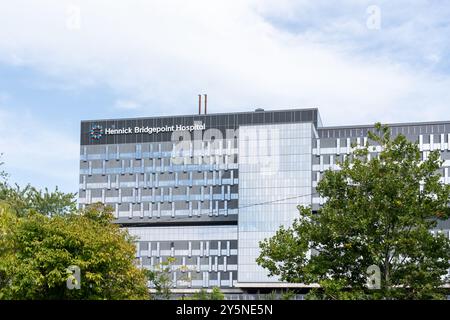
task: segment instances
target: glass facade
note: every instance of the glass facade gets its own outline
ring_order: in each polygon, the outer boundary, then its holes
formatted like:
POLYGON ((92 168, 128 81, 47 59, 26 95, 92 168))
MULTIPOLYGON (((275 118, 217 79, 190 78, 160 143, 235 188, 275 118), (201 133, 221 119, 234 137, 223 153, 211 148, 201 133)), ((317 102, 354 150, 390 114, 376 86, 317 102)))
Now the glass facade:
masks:
POLYGON ((240 205, 238 223, 239 234, 238 251, 238 282, 270 282, 277 281, 277 279, 267 277, 267 272, 256 264, 255 261, 259 254, 259 242, 273 235, 281 225, 287 226, 292 224, 293 220, 298 217, 297 204, 309 205, 311 201, 311 157, 313 130, 311 123, 256 126, 240 126, 239 151, 239 174, 240 178, 239 189, 239 201, 240 205))

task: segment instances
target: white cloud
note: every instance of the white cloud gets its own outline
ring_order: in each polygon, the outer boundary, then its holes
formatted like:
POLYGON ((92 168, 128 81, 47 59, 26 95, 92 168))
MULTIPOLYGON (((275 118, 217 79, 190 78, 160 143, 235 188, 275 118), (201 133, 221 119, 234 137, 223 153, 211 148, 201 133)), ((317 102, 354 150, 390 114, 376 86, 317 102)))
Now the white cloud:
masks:
POLYGON ((0 106, 0 151, 3 155, 0 161, 5 162, 4 169, 11 176, 11 181, 16 182, 23 186, 31 182, 37 187, 43 188, 45 187, 54 188, 53 182, 58 180, 58 185, 63 190, 73 192, 77 190, 79 158, 79 147, 78 143, 69 137, 63 132, 59 132, 48 125, 36 121, 34 116, 33 111, 26 111, 16 112, 8 110, 4 107, 0 106), (40 181, 36 186, 35 181, 40 181))
MULTIPOLYGON (((365 27, 365 8, 370 2, 348 1, 329 7, 329 1, 258 1, 254 0, 224 1, 143 0, 121 1, 80 0, 76 1, 49 0, 35 1, 18 0, 0 4, 0 60, 25 64, 70 82, 109 85, 124 99, 117 101, 116 107, 138 110, 142 114, 167 114, 196 112, 197 93, 208 93, 210 112, 250 110, 255 107, 274 108, 319 106, 325 124, 348 124, 361 122, 426 120, 437 119, 450 99, 448 75, 442 75, 404 63, 390 53, 403 52, 409 46, 424 38, 425 30, 417 34, 414 23, 408 23, 408 16, 402 16, 402 5, 394 6, 382 1, 383 29, 376 35, 365 27), (374 51, 360 50, 358 46, 365 37, 374 37, 375 45, 382 47, 374 51), (67 28, 67 21, 73 21, 74 10, 67 10, 71 6, 80 6, 80 28, 67 28), (301 26, 293 32, 274 24, 273 19, 301 26), (397 27, 387 28, 396 14, 400 23, 397 27)), ((434 38, 435 50, 421 48, 428 60, 437 62, 443 48, 438 36, 433 34, 430 38, 434 38)), ((432 34, 429 17, 417 21, 418 26, 429 26, 427 32, 432 34)), ((406 12, 410 15, 414 13, 411 4, 406 12)), ((424 8, 425 4, 419 1, 418 8, 424 8)), ((410 16, 410 20, 415 22, 415 16, 410 16)))

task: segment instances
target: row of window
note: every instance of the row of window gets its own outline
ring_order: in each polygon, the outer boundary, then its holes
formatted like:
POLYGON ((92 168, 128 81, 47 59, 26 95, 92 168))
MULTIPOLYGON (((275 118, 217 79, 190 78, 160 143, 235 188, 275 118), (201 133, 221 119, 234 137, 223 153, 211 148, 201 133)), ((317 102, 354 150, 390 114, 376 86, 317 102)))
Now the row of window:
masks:
POLYGON ((174 203, 178 202, 187 203, 193 201, 205 202, 210 201, 227 201, 234 200, 239 198, 237 190, 232 191, 231 186, 227 186, 227 190, 223 185, 220 192, 214 192, 214 187, 209 187, 209 192, 204 190, 208 187, 201 186, 199 192, 200 193, 191 193, 191 188, 186 188, 186 194, 174 194, 172 188, 152 188, 150 194, 143 194, 146 189, 119 189, 116 191, 108 191, 105 189, 93 189, 95 190, 88 189, 85 191, 80 192, 80 203, 85 204, 90 204, 98 202, 106 203, 115 203, 119 204, 124 203, 141 203, 145 202, 158 203, 174 203), (127 191, 127 196, 123 194, 127 191))
POLYGON ((98 146, 92 147, 83 146, 81 150, 81 160, 84 161, 105 159, 103 160, 120 159, 141 159, 145 158, 150 159, 160 159, 178 157, 191 157, 213 156, 217 155, 221 156, 226 155, 230 156, 237 153, 237 142, 230 140, 217 140, 213 142, 202 141, 198 142, 188 142, 174 143, 169 146, 160 143, 156 146, 149 144, 144 148, 148 151, 143 151, 143 145, 139 144, 126 145, 122 145, 99 147, 98 146), (132 151, 129 149, 135 149, 132 151))
MULTIPOLYGON (((209 208, 204 208, 201 202, 188 202, 188 210, 175 210, 175 202, 171 203, 172 210, 162 210, 162 204, 158 202, 154 205, 151 203, 139 203, 140 209, 136 211, 133 203, 129 203, 127 211, 120 210, 121 205, 112 201, 115 205, 115 214, 116 218, 122 218, 127 217, 131 219, 135 217, 146 218, 152 218, 171 217, 173 218, 181 216, 193 217, 195 216, 200 217, 207 215, 211 217, 216 216, 216 217, 220 216, 237 215, 239 210, 235 208, 229 208, 228 201, 209 201, 209 208)), ((83 208, 87 205, 80 199, 81 207, 83 208)))
MULTIPOLYGON (((450 123, 438 123, 434 124, 417 124, 390 126, 391 134, 395 136, 395 135, 402 134, 408 136, 423 134, 424 135, 428 134, 432 134, 436 135, 443 134, 450 132, 450 123)), ((375 132, 375 129, 372 127, 366 127, 364 128, 319 128, 318 133, 321 138, 336 138, 357 137, 366 136, 368 131, 375 132)))
POLYGON ((224 225, 210 226, 203 226, 194 225, 190 226, 177 226, 155 227, 129 227, 128 229, 131 235, 135 236, 142 242, 149 242, 147 241, 155 242, 160 241, 175 242, 175 246, 177 245, 177 241, 210 241, 214 240, 219 241, 231 241, 231 245, 237 248, 237 226, 233 225, 223 226, 224 225))
POLYGON ((96 175, 119 174, 123 175, 130 174, 128 175, 143 174, 156 174, 173 173, 202 172, 207 171, 211 172, 218 171, 226 171, 239 168, 237 164, 223 164, 201 165, 175 165, 168 167, 152 167, 138 166, 140 167, 128 166, 128 167, 124 164, 120 167, 108 167, 104 165, 99 168, 94 168, 91 162, 85 167, 81 166, 80 171, 80 175, 90 175, 88 176, 96 175))
MULTIPOLYGON (((331 165, 335 165, 344 162, 348 157, 352 158, 352 155, 343 154, 339 155, 333 154, 322 154, 317 156, 313 158, 313 171, 319 171, 317 170, 323 171, 329 168, 324 166, 331 165)), ((440 154, 441 160, 448 161, 442 165, 444 166, 450 166, 450 152, 445 151, 440 154)), ((421 156, 421 160, 423 161, 427 160, 429 156, 431 151, 422 151, 421 156)), ((379 153, 369 152, 367 158, 369 160, 373 158, 378 156, 379 153)), ((331 169, 336 170, 338 169, 338 165, 334 167, 331 167, 331 169)))
MULTIPOLYGON (((235 281, 237 278, 237 271, 225 271, 212 273, 206 272, 208 271, 198 272, 186 271, 185 273, 181 272, 171 272, 171 284, 173 288, 207 288, 211 287, 230 288, 234 287, 235 281)), ((154 283, 150 282, 148 284, 151 289, 155 288, 154 283)))
MULTIPOLYGON (((172 271, 180 270, 181 272, 194 271, 198 273, 202 271, 213 272, 218 272, 237 271, 237 263, 229 264, 229 257, 225 256, 221 257, 217 256, 210 256, 207 258, 194 257, 190 258, 184 256, 180 258, 180 264, 176 264, 176 263, 171 266, 172 271)), ((139 257, 139 262, 141 266, 151 270, 154 270, 160 268, 162 259, 155 257, 139 257)), ((237 256, 234 256, 234 261, 237 261, 237 256)))
POLYGON ((193 172, 182 174, 175 173, 173 174, 147 174, 130 176, 124 177, 118 174, 114 175, 96 176, 92 178, 86 175, 81 175, 81 180, 80 189, 85 190, 95 188, 117 189, 124 188, 145 188, 143 189, 150 188, 171 187, 175 188, 185 186, 189 187, 200 186, 218 186, 229 185, 227 186, 238 184, 237 171, 231 169, 229 172, 219 171, 207 172, 205 171, 199 174, 193 172))
POLYGON ((172 243, 157 241, 152 243, 148 243, 146 248, 144 247, 145 243, 141 242, 136 242, 136 258, 145 257, 155 257, 159 258, 166 257, 177 257, 178 261, 184 256, 191 258, 194 256, 202 257, 217 256, 219 257, 224 256, 230 257, 233 253, 236 254, 236 244, 230 240, 226 241, 219 241, 210 240, 206 241, 187 241, 183 243, 183 248, 176 248, 173 241, 172 243), (212 247, 213 243, 215 247, 212 247))
MULTIPOLYGON (((322 153, 336 153, 334 154, 346 153, 348 154, 352 152, 352 145, 355 145, 356 147, 365 146, 368 141, 368 136, 353 138, 346 137, 348 138, 326 139, 316 139, 314 147, 313 154, 319 155, 322 153)), ((418 135, 418 143, 420 151, 431 150, 429 151, 438 150, 450 150, 450 133, 446 134, 442 133, 443 134, 429 135, 418 135)), ((378 153, 380 151, 380 147, 376 145, 378 153)), ((414 141, 413 139, 410 140, 414 141)))

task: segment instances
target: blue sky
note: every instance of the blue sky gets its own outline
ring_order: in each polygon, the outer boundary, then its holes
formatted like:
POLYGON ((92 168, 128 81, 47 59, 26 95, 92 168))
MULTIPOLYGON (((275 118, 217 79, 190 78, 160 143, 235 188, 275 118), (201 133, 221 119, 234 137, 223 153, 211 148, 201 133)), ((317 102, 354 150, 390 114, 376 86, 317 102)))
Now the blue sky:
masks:
POLYGON ((325 125, 432 120, 449 120, 450 82, 450 4, 446 1, 377 1, 351 0, 334 2, 321 0, 241 0, 237 1, 127 0, 108 1, 92 0, 17 0, 0 2, 0 151, 11 182, 54 188, 57 184, 64 191, 77 191, 79 151, 79 124, 82 119, 147 116, 196 113, 197 93, 208 93, 210 112, 245 111, 261 107, 268 109, 319 107, 325 125), (373 4, 380 11, 380 28, 372 28, 373 11, 367 11, 373 4))

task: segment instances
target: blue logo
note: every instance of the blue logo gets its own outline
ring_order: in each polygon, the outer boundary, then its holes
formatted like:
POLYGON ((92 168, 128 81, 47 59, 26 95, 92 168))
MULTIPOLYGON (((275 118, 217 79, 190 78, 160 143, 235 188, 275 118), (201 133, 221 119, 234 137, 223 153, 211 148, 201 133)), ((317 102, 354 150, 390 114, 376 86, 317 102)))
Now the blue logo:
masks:
POLYGON ((104 133, 103 127, 100 125, 96 125, 92 127, 90 131, 90 135, 92 139, 93 140, 97 140, 97 141, 101 139, 104 133))

